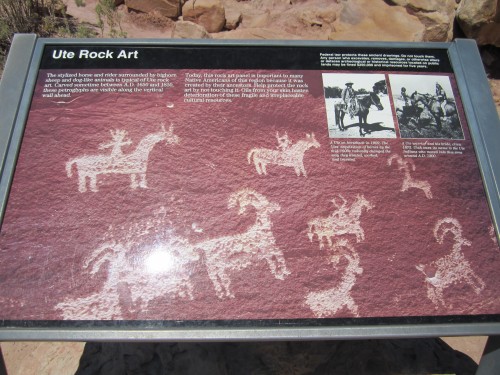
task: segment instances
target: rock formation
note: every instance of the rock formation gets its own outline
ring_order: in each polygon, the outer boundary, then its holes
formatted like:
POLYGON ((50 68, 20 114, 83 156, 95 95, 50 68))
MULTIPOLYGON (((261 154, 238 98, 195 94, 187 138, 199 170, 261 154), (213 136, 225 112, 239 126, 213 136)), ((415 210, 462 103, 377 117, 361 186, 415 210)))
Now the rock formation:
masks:
POLYGON ((468 38, 476 39, 479 45, 493 45, 500 48, 500 3, 494 0, 462 0, 457 11, 457 21, 463 31, 468 38))
POLYGON ((190 21, 201 25, 210 33, 215 33, 219 32, 223 29, 226 22, 224 5, 221 0, 189 0, 182 6, 182 15, 184 21, 190 21))
POLYGON ((155 12, 163 16, 171 18, 177 18, 180 14, 180 0, 125 0, 125 5, 130 9, 138 11, 147 13, 151 13, 155 12))
MULTIPOLYGON (((160 31, 167 37, 198 38, 206 38, 208 33, 214 39, 295 39, 318 40, 366 40, 389 41, 427 41, 440 42, 451 41, 454 37, 463 36, 477 40, 480 46, 489 45, 500 47, 500 4, 495 0, 140 0, 114 0, 120 12, 128 11, 129 17, 123 17, 122 23, 133 22, 134 18, 132 13, 140 13, 156 17, 161 16, 172 22, 188 21, 198 25, 204 29, 195 28, 191 25, 182 24, 175 27, 176 33, 172 34, 172 28, 160 31)), ((68 6, 68 14, 82 13, 70 0, 68 6)), ((98 0, 87 0, 88 12, 92 12, 98 0)), ((127 37, 135 37, 134 32, 127 32, 127 37)), ((156 21, 152 21, 151 27, 155 27, 156 21)), ((137 37, 144 37, 139 32, 137 37)))
POLYGON ((174 28, 172 32, 172 38, 185 39, 208 39, 212 37, 210 35, 204 27, 195 23, 188 21, 183 21, 181 20, 175 23, 174 28))
POLYGON ((195 0, 184 1, 178 0, 125 0, 125 5, 131 10, 149 13, 155 13, 177 20, 182 13, 182 20, 192 22, 202 26, 216 38, 252 38, 281 39, 382 40, 417 41, 448 41, 453 40, 455 19, 466 37, 476 39, 480 45, 490 44, 498 46, 500 42, 499 5, 495 0, 338 0, 331 1, 325 0, 267 0, 195 0))

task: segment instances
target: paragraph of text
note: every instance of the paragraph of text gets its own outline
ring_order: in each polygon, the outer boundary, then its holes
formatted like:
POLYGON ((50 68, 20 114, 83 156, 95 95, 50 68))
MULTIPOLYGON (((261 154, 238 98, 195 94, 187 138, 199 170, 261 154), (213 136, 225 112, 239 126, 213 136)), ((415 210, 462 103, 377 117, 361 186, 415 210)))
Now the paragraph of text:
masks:
POLYGON ((268 74, 250 73, 245 74, 227 73, 186 73, 184 87, 184 102, 232 102, 233 99, 253 99, 257 98, 262 99, 284 99, 303 98, 308 92, 308 86, 303 80, 303 75, 299 74, 294 74, 272 73, 268 74))
POLYGON ((114 73, 110 72, 102 73, 59 73, 58 74, 48 73, 45 79, 43 88, 42 97, 51 98, 59 98, 70 97, 74 94, 89 93, 160 93, 169 88, 173 87, 172 80, 178 75, 175 73, 114 73))
POLYGON ((400 68, 425 69, 432 66, 439 66, 440 60, 432 55, 416 55, 394 54, 372 54, 350 53, 321 53, 320 56, 321 66, 326 67, 364 68, 400 68))
POLYGON ((408 142, 403 142, 403 153, 405 157, 420 158, 433 158, 439 155, 462 155, 465 150, 465 147, 461 143, 457 142, 447 142, 443 141, 439 142, 410 142, 406 141, 408 142))
POLYGON ((338 162, 352 162, 358 159, 372 158, 376 158, 384 154, 389 154, 391 151, 391 147, 387 141, 347 141, 334 140, 330 141, 332 160, 338 162))

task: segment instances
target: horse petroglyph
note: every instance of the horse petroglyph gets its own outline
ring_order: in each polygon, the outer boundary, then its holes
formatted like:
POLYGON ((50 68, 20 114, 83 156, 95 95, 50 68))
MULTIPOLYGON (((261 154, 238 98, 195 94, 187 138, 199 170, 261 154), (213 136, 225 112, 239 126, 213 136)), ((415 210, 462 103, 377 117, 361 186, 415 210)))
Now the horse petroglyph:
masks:
POLYGON ((229 198, 228 208, 239 207, 239 214, 245 214, 250 206, 254 207, 256 212, 255 223, 243 232, 211 239, 194 244, 185 239, 176 236, 164 228, 172 225, 166 218, 164 209, 155 213, 153 218, 134 224, 127 228, 110 228, 100 244, 84 261, 83 269, 88 270, 90 277, 96 277, 106 271, 105 281, 99 291, 82 298, 69 298, 56 305, 56 309, 61 311, 64 319, 115 319, 124 317, 124 309, 135 311, 147 311, 149 305, 156 298, 169 295, 189 300, 194 300, 192 277, 189 272, 195 262, 204 260, 208 275, 214 286, 218 299, 233 298, 229 271, 240 271, 258 262, 265 261, 276 279, 282 280, 289 274, 282 251, 276 246, 270 218, 271 213, 280 210, 280 205, 268 201, 266 197, 250 189, 243 189, 232 194, 229 198))
POLYGON ((151 302, 159 297, 171 296, 189 300, 194 299, 189 264, 198 261, 200 257, 184 239, 177 237, 164 228, 168 225, 163 208, 154 213, 153 218, 134 224, 127 228, 110 228, 99 246, 84 260, 83 269, 88 271, 90 278, 104 278, 104 283, 97 292, 82 298, 69 298, 55 306, 61 311, 64 319, 114 319, 123 318, 124 311, 146 311, 151 302), (120 237, 120 242, 114 239, 120 237), (105 277, 100 276, 104 273, 105 277))
POLYGON ((443 290, 454 284, 464 282, 471 286, 475 293, 478 294, 485 288, 485 282, 475 274, 465 257, 462 251, 462 246, 471 246, 471 242, 464 238, 462 234, 462 228, 458 220, 451 218, 445 218, 438 221, 434 228, 434 237, 439 244, 443 244, 445 238, 448 234, 452 235, 454 242, 451 252, 443 257, 434 261, 428 265, 417 265, 416 268, 424 274, 427 285, 427 296, 434 304, 437 309, 439 306, 446 307, 443 294, 443 290))
POLYGON ((416 168, 414 162, 410 159, 404 159, 400 156, 396 154, 390 156, 387 162, 388 166, 392 166, 392 163, 395 161, 398 167, 398 170, 403 171, 404 175, 402 186, 400 190, 401 192, 405 192, 411 188, 419 189, 422 190, 426 197, 426 198, 431 199, 433 198, 431 190, 431 185, 427 181, 423 180, 419 180, 415 179, 411 176, 410 171, 415 171, 416 168))
POLYGON ((325 247, 325 239, 328 246, 328 250, 334 254, 330 256, 330 261, 336 267, 343 258, 348 262, 341 279, 340 283, 334 287, 323 290, 310 292, 306 297, 306 303, 317 317, 331 317, 344 308, 348 309, 353 315, 358 316, 358 308, 351 295, 351 291, 356 281, 358 275, 362 274, 363 270, 360 266, 360 258, 348 238, 339 238, 333 244, 333 238, 348 235, 354 235, 357 243, 365 240, 365 235, 360 223, 360 218, 363 210, 370 210, 375 207, 362 195, 357 195, 356 199, 349 207, 346 199, 339 194, 340 203, 333 197, 332 202, 336 209, 328 217, 318 217, 308 221, 308 238, 312 242, 315 234, 318 238, 321 250, 325 247))
POLYGON ((90 276, 96 276, 104 264, 108 264, 107 277, 103 286, 98 292, 83 298, 69 299, 57 305, 55 309, 62 310, 64 319, 110 319, 123 318, 122 300, 130 299, 130 304, 133 310, 146 311, 150 302, 159 297, 168 295, 193 300, 193 286, 190 280, 190 274, 183 267, 188 263, 199 259, 199 255, 189 253, 189 246, 180 242, 176 244, 173 240, 168 243, 158 244, 147 251, 142 260, 144 264, 136 266, 128 257, 131 245, 114 242, 106 243, 96 249, 85 263, 84 268, 89 269, 90 276))
POLYGON ((324 248, 324 240, 331 247, 333 237, 348 234, 352 234, 356 236, 356 241, 361 242, 366 237, 360 223, 360 217, 364 209, 369 210, 375 207, 362 195, 357 195, 356 199, 348 208, 347 201, 343 196, 339 194, 339 198, 343 202, 339 204, 334 197, 332 202, 336 208, 328 217, 318 217, 313 219, 308 222, 308 236, 311 243, 315 235, 318 237, 320 248, 324 248))
POLYGON ((130 175, 131 180, 130 185, 131 189, 142 188, 147 188, 146 174, 148 165, 149 153, 157 143, 164 141, 168 144, 179 144, 179 137, 173 134, 173 125, 166 131, 163 123, 159 132, 148 134, 139 142, 135 150, 125 155, 122 151, 122 146, 127 146, 132 144, 131 139, 126 139, 128 133, 124 130, 111 131, 112 141, 108 143, 104 143, 99 146, 100 149, 106 149, 111 148, 111 154, 86 155, 72 159, 66 163, 66 170, 68 178, 73 176, 73 165, 76 165, 76 169, 78 173, 78 190, 83 193, 87 191, 87 179, 91 192, 98 192, 97 179, 98 175, 111 174, 125 174, 130 175))
POLYGON ((354 316, 358 316, 358 307, 351 295, 351 291, 356 282, 357 276, 363 273, 363 269, 359 266, 360 258, 354 248, 347 239, 341 239, 334 244, 331 248, 340 253, 332 258, 332 263, 338 264, 342 257, 346 259, 347 265, 341 279, 340 283, 334 287, 324 290, 311 292, 306 295, 306 303, 317 318, 331 317, 344 308, 348 309, 354 316))
POLYGON ((305 152, 311 148, 319 148, 320 146, 319 142, 315 139, 314 133, 306 134, 305 139, 298 140, 296 143, 292 143, 287 134, 281 137, 280 137, 277 132, 276 137, 278 141, 278 150, 263 148, 254 148, 249 151, 247 155, 248 163, 251 164, 252 160, 259 175, 267 175, 266 164, 271 164, 293 168, 297 176, 303 175, 304 177, 308 177, 303 162, 305 152))
POLYGON ((235 270, 239 271, 259 261, 266 261, 272 274, 278 279, 282 280, 291 273, 286 266, 284 257, 282 252, 276 245, 274 236, 272 232, 272 224, 270 214, 281 209, 277 203, 270 202, 265 196, 251 189, 244 189, 230 195, 228 208, 239 206, 239 214, 245 213, 250 205, 256 209, 256 218, 255 223, 242 233, 210 239, 193 245, 193 249, 203 251, 205 255, 205 261, 208 274, 214 286, 218 299, 234 298, 231 288, 231 280, 227 271, 235 270))

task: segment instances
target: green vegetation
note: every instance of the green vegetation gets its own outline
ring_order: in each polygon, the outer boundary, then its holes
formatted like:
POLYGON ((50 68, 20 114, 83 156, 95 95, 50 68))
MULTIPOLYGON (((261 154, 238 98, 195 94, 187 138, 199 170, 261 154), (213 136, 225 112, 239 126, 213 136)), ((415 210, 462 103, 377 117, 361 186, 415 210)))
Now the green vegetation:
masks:
POLYGON ((10 44, 13 33, 37 33, 42 36, 49 36, 57 32, 60 28, 69 29, 64 5, 62 0, 0 0, 0 23, 1 37, 0 42, 3 48, 7 42, 10 44))
MULTIPOLYGON (((66 8, 62 0, 0 0, 0 73, 3 69, 4 64, 14 33, 35 33, 42 37, 70 37, 87 38, 97 36, 92 27, 81 24, 78 25, 66 15, 66 8)), ((84 0, 74 0, 78 6, 85 6, 84 0)), ((125 34, 120 28, 120 32, 114 32, 119 36, 125 34)), ((106 15, 106 20, 109 24, 109 16, 106 15)), ((116 20, 109 28, 116 25, 116 20)), ((116 15, 113 20, 117 19, 116 15)))
POLYGON ((105 23, 109 28, 109 36, 113 38, 121 37, 125 38, 127 33, 123 31, 121 24, 121 15, 117 12, 114 0, 99 0, 95 10, 98 18, 98 25, 101 31, 101 36, 105 37, 104 36, 105 23))

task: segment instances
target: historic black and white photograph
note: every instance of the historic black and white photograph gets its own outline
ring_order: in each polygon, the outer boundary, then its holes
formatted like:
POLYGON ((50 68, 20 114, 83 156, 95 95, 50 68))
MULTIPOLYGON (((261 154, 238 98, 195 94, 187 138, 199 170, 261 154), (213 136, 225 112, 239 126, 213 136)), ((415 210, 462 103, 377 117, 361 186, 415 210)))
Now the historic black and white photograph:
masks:
POLYGON ((385 74, 322 73, 329 134, 330 138, 396 138, 396 133, 387 88, 385 74))
POLYGON ((463 133, 459 118, 455 99, 450 81, 449 76, 391 74, 389 78, 401 136, 403 138, 429 138, 452 139, 463 139, 463 133))

